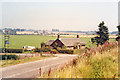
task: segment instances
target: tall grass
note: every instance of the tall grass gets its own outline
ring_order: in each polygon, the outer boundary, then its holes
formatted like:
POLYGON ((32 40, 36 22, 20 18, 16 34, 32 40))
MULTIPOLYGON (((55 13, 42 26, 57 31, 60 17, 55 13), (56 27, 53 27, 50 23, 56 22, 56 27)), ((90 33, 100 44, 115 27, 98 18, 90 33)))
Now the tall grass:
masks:
MULTIPOLYGON (((51 72, 50 76, 44 75, 41 77, 54 78, 114 78, 112 77, 116 78, 118 74, 118 46, 117 48, 116 44, 112 44, 110 48, 109 48, 105 46, 103 48, 107 49, 105 50, 104 50, 100 48, 94 52, 90 53, 92 52, 86 52, 86 54, 82 55, 79 56, 78 59, 73 60, 70 64, 65 66, 64 68, 56 70, 56 71, 51 72), (104 51, 101 51, 102 50, 104 51)), ((109 46, 111 45, 109 44, 108 44, 109 46)))

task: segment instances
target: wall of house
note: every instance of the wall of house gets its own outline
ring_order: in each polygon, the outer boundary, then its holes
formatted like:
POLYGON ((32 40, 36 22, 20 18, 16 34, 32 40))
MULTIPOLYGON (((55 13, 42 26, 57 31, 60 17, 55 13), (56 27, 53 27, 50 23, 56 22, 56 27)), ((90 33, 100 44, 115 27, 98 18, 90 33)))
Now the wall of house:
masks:
POLYGON ((67 49, 74 49, 74 47, 72 46, 68 46, 67 49))
MULTIPOLYGON (((79 47, 78 45, 78 49, 85 49, 85 46, 81 46, 79 47)), ((68 47, 66 48, 68 49, 74 49, 74 46, 70 46, 68 47)))
POLYGON ((65 45, 58 39, 54 41, 51 45, 53 47, 55 47, 57 44, 60 48, 61 47, 65 45))
POLYGON ((80 49, 85 49, 85 46, 81 46, 80 49))

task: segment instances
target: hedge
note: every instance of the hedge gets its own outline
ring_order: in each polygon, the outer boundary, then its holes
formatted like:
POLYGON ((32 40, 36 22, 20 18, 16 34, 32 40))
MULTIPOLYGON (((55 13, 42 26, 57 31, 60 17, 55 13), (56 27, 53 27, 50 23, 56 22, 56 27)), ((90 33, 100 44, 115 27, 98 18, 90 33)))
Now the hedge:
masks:
POLYGON ((57 51, 60 53, 62 53, 73 54, 74 52, 74 50, 62 49, 57 51))
POLYGON ((37 48, 33 51, 36 52, 50 52, 48 51, 52 52, 56 52, 57 54, 57 52, 62 53, 73 54, 74 52, 74 50, 65 49, 61 49, 53 50, 50 48, 37 48))
POLYGON ((2 55, 2 60, 7 60, 12 59, 16 60, 19 59, 19 56, 15 55, 8 55, 4 54, 6 55, 2 55))
POLYGON ((3 48, 0 48, 0 53, 3 53, 3 48))
POLYGON ((34 49, 34 52, 47 52, 51 51, 51 48, 38 48, 34 49))
POLYGON ((49 52, 55 54, 59 52, 55 49, 53 49, 49 52))
POLYGON ((10 48, 12 49, 9 48, 4 50, 6 51, 4 52, 9 53, 23 53, 24 51, 24 49, 14 49, 10 48))

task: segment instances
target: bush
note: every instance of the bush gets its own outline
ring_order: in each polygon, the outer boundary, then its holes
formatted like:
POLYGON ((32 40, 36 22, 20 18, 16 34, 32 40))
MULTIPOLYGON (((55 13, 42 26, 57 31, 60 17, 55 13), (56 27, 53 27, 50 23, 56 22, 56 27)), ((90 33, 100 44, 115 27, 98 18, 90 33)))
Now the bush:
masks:
POLYGON ((74 52, 74 50, 62 49, 57 52, 62 53, 73 54, 74 52))
POLYGON ((33 51, 36 52, 47 52, 51 51, 51 48, 37 48, 33 51))
POLYGON ((77 49, 77 46, 74 46, 74 49, 77 49))
POLYGON ((49 52, 55 54, 59 52, 55 49, 54 49, 49 52))
POLYGON ((35 47, 34 52, 42 52, 42 49, 40 48, 36 48, 35 47))
POLYGON ((45 47, 45 43, 43 41, 41 44, 41 48, 45 47))
POLYGON ((4 54, 6 55, 2 55, 2 60, 7 60, 12 59, 16 60, 19 59, 19 56, 15 55, 8 55, 4 54))
POLYGON ((0 53, 4 53, 4 51, 5 53, 4 48, 0 48, 0 53))
POLYGON ((23 53, 24 51, 24 49, 12 49, 8 48, 10 49, 5 49, 5 52, 10 53, 23 53))
POLYGON ((43 53, 44 52, 48 52, 52 50, 49 48, 42 48, 43 53))

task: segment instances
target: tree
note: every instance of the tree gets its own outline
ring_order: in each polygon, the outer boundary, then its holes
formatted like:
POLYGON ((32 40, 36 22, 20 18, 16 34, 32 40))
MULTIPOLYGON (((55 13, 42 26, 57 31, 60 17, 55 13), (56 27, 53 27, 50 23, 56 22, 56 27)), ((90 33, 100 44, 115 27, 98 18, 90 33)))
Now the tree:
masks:
POLYGON ((118 31, 118 37, 116 39, 117 42, 120 38, 120 24, 118 27, 117 25, 118 31))
POLYGON ((98 47, 99 44, 102 45, 108 40, 109 40, 109 34, 107 26, 104 25, 104 21, 101 22, 103 23, 100 23, 98 27, 98 31, 96 31, 96 34, 99 36, 92 38, 91 39, 92 43, 96 42, 98 47))

